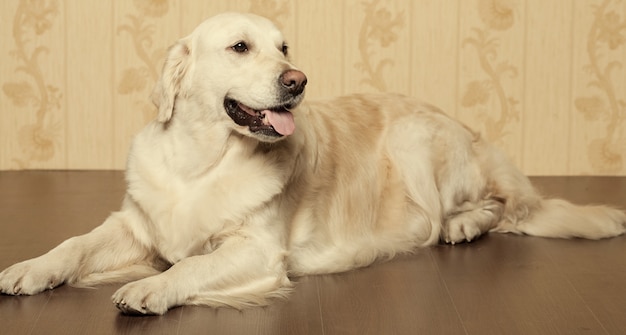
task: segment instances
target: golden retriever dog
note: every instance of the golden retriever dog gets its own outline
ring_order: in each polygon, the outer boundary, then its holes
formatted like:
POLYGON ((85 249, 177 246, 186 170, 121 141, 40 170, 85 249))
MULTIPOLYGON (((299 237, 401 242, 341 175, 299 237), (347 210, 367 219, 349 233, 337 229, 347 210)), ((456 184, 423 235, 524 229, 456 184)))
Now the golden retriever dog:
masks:
POLYGON ((42 256, 13 265, 0 274, 0 291, 12 295, 32 295, 65 283, 78 286, 127 281, 112 297, 113 303, 124 313, 162 314, 176 305, 200 305, 241 307, 267 304, 270 298, 286 296, 292 285, 289 277, 346 271, 432 244, 471 241, 490 230, 547 237, 600 239, 619 235, 625 232, 626 212, 602 206, 577 206, 563 200, 543 199, 519 170, 499 151, 474 132, 432 106, 400 95, 356 95, 302 104, 307 77, 289 62, 286 43, 280 31, 267 19, 249 14, 226 13, 210 18, 170 48, 153 96, 159 115, 134 138, 127 165, 127 191, 121 210, 110 215, 103 224, 83 236, 72 237, 42 256))

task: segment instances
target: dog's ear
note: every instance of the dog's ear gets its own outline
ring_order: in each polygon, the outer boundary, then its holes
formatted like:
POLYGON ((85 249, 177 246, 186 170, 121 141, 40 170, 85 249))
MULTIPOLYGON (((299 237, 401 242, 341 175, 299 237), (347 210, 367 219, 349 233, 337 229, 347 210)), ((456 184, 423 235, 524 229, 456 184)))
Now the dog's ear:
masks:
POLYGON ((169 48, 167 57, 164 63, 161 76, 157 82, 151 96, 153 103, 157 106, 158 110, 157 120, 162 123, 166 123, 172 118, 176 97, 183 93, 181 87, 182 81, 188 71, 191 60, 191 50, 189 40, 181 40, 169 48))

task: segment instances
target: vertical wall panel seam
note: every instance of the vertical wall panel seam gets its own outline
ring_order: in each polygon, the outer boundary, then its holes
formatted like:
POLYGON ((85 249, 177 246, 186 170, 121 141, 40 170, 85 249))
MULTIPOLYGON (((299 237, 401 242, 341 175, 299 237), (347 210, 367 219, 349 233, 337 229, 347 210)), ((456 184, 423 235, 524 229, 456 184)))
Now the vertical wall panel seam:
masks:
POLYGON ((455 58, 456 66, 457 70, 454 77, 454 87, 455 93, 454 110, 449 112, 453 117, 460 120, 459 116, 460 112, 460 101, 458 95, 460 90, 461 72, 461 49, 460 45, 461 27, 461 2, 457 1, 456 18, 456 28, 455 45, 457 52, 455 58))
POLYGON ((454 113, 453 116, 458 119, 460 116, 460 105, 459 96, 460 92, 461 72, 461 54, 462 50, 461 45, 461 0, 457 0, 456 5, 457 6, 456 15, 457 16, 456 23, 457 27, 456 28, 456 56, 455 73, 454 77, 456 78, 455 86, 454 91, 455 89, 455 105, 455 110, 448 112, 450 113, 454 113))
MULTIPOLYGON (((346 39, 344 26, 342 28, 343 34, 340 34, 340 40, 341 38, 340 45, 342 46, 341 51, 341 67, 343 70, 339 72, 341 76, 340 81, 341 79, 341 92, 336 92, 342 95, 346 93, 346 50, 345 43, 346 39)), ((342 21, 345 27, 346 17, 346 1, 341 1, 341 9, 340 7, 341 13, 342 21)), ((338 94, 333 94, 336 95, 338 94)))
MULTIPOLYGON (((183 32, 183 7, 185 3, 187 3, 189 2, 181 1, 178 6, 178 32, 177 37, 178 37, 182 36, 183 32)), ((174 41, 171 42, 174 43, 174 41)), ((167 56, 168 55, 164 56, 167 57, 167 56)))
POLYGON ((64 126, 63 131, 65 139, 63 148, 62 149, 64 152, 64 159, 63 168, 66 169, 70 168, 69 163, 69 153, 68 149, 69 139, 68 133, 69 125, 69 115, 68 80, 68 30, 67 26, 68 18, 68 9, 69 4, 67 2, 63 2, 63 30, 64 28, 63 36, 63 40, 64 56, 63 54, 64 62, 63 60, 64 66, 63 76, 64 84, 64 116, 63 120, 64 126))
POLYGON ((570 60, 569 69, 569 95, 567 103, 568 129, 566 149, 567 165, 567 175, 572 175, 573 170, 572 165, 572 157, 571 153, 572 141, 572 135, 573 119, 574 117, 572 100, 574 96, 574 83, 573 85, 574 77, 574 45, 575 41, 574 36, 574 30, 576 18, 575 15, 576 1, 570 1, 570 34, 569 62, 570 60))
POLYGON ((111 155, 112 155, 110 162, 109 169, 113 169, 117 168, 117 150, 116 150, 118 138, 116 135, 117 124, 116 111, 115 81, 116 73, 116 63, 115 58, 116 51, 115 36, 115 17, 116 13, 115 8, 116 0, 112 0, 110 8, 110 28, 111 32, 110 39, 110 65, 111 73, 110 88, 111 103, 110 101, 111 110, 109 111, 110 115, 111 129, 111 137, 115 141, 111 141, 112 145, 111 155))
POLYGON ((522 92, 521 121, 522 125, 521 138, 521 142, 520 167, 526 175, 528 172, 528 161, 527 163, 525 154, 527 133, 528 129, 527 124, 527 94, 528 80, 527 76, 528 68, 527 64, 528 52, 528 41, 529 11, 528 1, 524 1, 523 33, 523 39, 522 50, 523 54, 522 61, 522 69, 523 67, 522 76, 522 92))
POLYGON ((407 73, 409 73, 408 88, 406 91, 410 96, 417 95, 413 90, 414 84, 413 86, 413 82, 418 79, 414 77, 415 73, 413 72, 414 66, 413 43, 418 43, 414 37, 415 27, 413 23, 415 20, 410 19, 415 14, 414 7, 414 1, 410 1, 408 11, 409 12, 408 19, 409 23, 408 27, 409 51, 408 49, 409 56, 408 69, 407 73))

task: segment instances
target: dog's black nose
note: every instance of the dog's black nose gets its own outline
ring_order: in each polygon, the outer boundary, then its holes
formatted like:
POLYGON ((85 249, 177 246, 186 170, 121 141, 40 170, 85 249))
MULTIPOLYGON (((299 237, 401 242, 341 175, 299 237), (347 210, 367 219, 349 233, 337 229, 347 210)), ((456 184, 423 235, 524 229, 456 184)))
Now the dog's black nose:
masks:
POLYGON ((304 90, 307 83, 307 77, 303 72, 296 70, 291 69, 284 72, 280 75, 279 81, 283 88, 284 88, 291 94, 295 96, 301 94, 304 90))

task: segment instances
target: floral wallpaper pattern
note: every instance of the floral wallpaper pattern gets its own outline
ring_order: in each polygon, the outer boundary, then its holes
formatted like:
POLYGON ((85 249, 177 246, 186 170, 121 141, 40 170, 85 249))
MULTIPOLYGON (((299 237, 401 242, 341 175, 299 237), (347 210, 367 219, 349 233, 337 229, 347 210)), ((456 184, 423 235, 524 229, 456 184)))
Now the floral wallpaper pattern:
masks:
POLYGON ((519 100, 506 91, 505 81, 516 80, 518 76, 518 67, 512 64, 507 60, 502 60, 497 57, 501 38, 506 38, 506 32, 515 24, 514 13, 515 2, 504 0, 478 0, 477 4, 478 14, 484 26, 478 27, 473 27, 471 36, 463 40, 463 47, 472 47, 478 55, 479 66, 483 73, 481 79, 475 79, 469 82, 461 99, 461 106, 475 110, 479 113, 484 126, 484 131, 487 139, 496 142, 503 139, 508 133, 507 128, 511 123, 519 121, 520 113, 518 108, 519 100), (487 110, 489 99, 497 99, 498 107, 497 111, 487 110))
POLYGON ((133 48, 141 64, 125 68, 117 87, 117 92, 122 95, 130 95, 135 97, 135 104, 143 113, 147 121, 156 115, 156 108, 146 99, 158 78, 160 70, 161 60, 164 58, 167 46, 161 45, 155 45, 155 26, 160 18, 167 14, 169 7, 168 0, 132 0, 137 12, 128 14, 125 21, 117 26, 117 33, 126 35, 131 39, 133 48))
POLYGON ((2 85, 3 92, 20 112, 26 110, 34 114, 34 122, 22 124, 19 128, 17 140, 21 151, 13 153, 13 162, 20 168, 28 167, 30 162, 40 162, 50 160, 55 154, 58 149, 56 143, 60 135, 59 116, 54 114, 60 110, 62 94, 58 86, 47 81, 44 69, 40 66, 40 61, 50 50, 43 44, 38 44, 39 40, 45 40, 45 35, 55 23, 59 10, 59 5, 56 0, 44 1, 38 1, 20 0, 13 20, 12 33, 15 49, 9 51, 9 56, 15 59, 19 64, 14 70, 15 75, 2 85))
POLYGON ((250 0, 249 12, 266 17, 272 19, 279 28, 283 29, 283 20, 289 16, 290 7, 289 6, 289 0, 250 0))
POLYGON ((361 60, 355 64, 356 68, 362 71, 365 77, 362 79, 361 83, 368 85, 379 91, 388 91, 384 80, 383 73, 385 68, 394 64, 394 59, 381 57, 376 58, 376 51, 388 47, 397 40, 397 35, 396 30, 403 27, 404 23, 404 18, 402 14, 393 13, 388 9, 380 5, 381 0, 373 0, 369 2, 363 2, 365 17, 361 24, 358 42, 358 48, 360 52, 361 60))
POLYGON ((217 0, 213 1, 129 0, 90 3, 53 0, 1 0, 0 40, 4 47, 0 51, 0 169, 41 169, 124 168, 126 150, 135 132, 156 114, 149 97, 167 49, 175 39, 190 32, 202 19, 223 11, 249 11, 269 17, 288 34, 293 62, 308 73, 307 99, 358 92, 394 92, 413 96, 439 106, 446 105, 448 113, 463 120, 513 156, 526 173, 549 175, 626 175, 626 1, 622 0, 493 0, 431 1, 375 0, 318 1, 298 0, 217 0), (81 50, 97 56, 97 62, 79 57, 81 50), (545 134, 553 126, 563 134, 545 134), (558 154, 558 159, 541 160, 558 154), (537 82, 549 78, 550 84, 537 82))
POLYGON ((575 107, 584 117, 589 122, 602 125, 605 130, 603 136, 592 139, 587 148, 587 155, 594 171, 605 173, 616 173, 624 170, 624 160, 626 145, 626 92, 622 83, 622 91, 616 88, 618 78, 626 78, 623 60, 619 55, 612 60, 611 56, 626 48, 626 24, 625 13, 619 13, 615 8, 621 1, 603 0, 600 4, 592 6, 593 21, 587 37, 586 50, 589 62, 583 69, 589 76, 588 86, 590 88, 588 95, 577 97, 575 101, 575 107))

